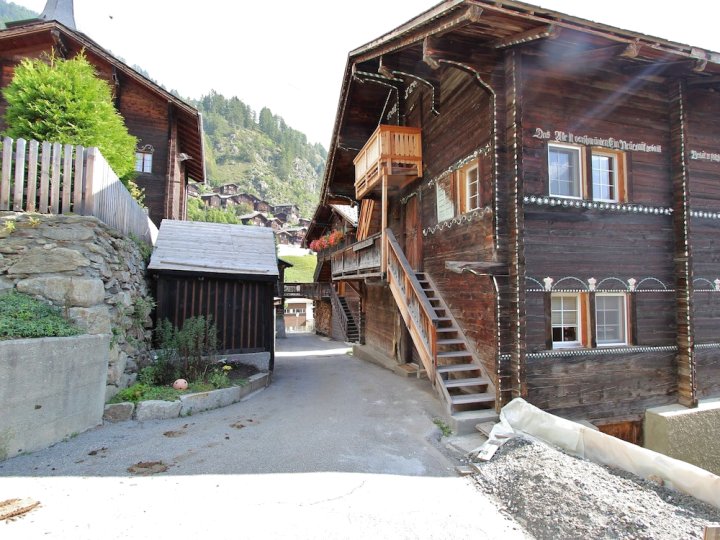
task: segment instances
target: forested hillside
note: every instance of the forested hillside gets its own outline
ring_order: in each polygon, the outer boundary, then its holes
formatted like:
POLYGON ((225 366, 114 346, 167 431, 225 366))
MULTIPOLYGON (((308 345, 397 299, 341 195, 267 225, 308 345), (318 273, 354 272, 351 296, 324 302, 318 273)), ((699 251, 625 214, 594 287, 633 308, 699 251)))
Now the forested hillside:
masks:
POLYGON ((319 190, 327 153, 320 144, 309 144, 304 134, 288 126, 283 119, 264 107, 258 114, 236 97, 228 98, 214 91, 198 100, 192 102, 203 114, 206 143, 206 160, 209 183, 213 186, 234 182, 239 184, 247 191, 273 204, 290 202, 298 205, 303 216, 310 217, 318 201, 319 190))
POLYGON ((28 19, 37 17, 38 13, 32 11, 26 8, 11 2, 7 2, 4 0, 0 0, 0 28, 5 28, 4 22, 28 19))

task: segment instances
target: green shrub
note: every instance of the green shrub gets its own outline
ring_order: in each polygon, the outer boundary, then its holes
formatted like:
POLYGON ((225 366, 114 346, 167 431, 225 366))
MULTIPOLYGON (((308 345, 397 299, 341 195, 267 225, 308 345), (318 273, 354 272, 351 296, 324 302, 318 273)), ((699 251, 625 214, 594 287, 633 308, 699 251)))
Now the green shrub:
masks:
POLYGON ((182 329, 175 328, 166 318, 159 324, 156 330, 156 338, 161 350, 158 360, 168 362, 177 368, 179 375, 190 381, 205 381, 210 369, 216 358, 217 348, 217 328, 211 321, 202 316, 189 318, 184 321, 182 329))
POLYGON ((43 337, 60 337, 77 335, 81 333, 80 329, 64 318, 59 308, 51 306, 22 293, 13 292, 0 296, 0 340, 43 337))
POLYGON ((42 59, 24 59, 15 70, 12 82, 2 91, 7 103, 4 122, 8 127, 5 133, 9 137, 98 147, 112 168, 136 199, 142 199, 142 193, 132 181, 135 174, 135 150, 138 140, 129 134, 122 117, 115 108, 109 84, 97 76, 93 66, 82 52, 71 59, 65 60, 52 54, 42 59))

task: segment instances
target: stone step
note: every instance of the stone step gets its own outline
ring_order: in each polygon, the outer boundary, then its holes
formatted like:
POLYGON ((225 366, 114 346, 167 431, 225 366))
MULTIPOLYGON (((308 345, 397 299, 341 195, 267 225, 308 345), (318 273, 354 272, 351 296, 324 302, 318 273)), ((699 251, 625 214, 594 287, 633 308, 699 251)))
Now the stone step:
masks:
POLYGON ((470 386, 484 386, 490 384, 490 379, 483 377, 477 377, 473 378, 455 379, 442 380, 446 388, 458 388, 470 386))
POLYGON ((449 417, 449 424, 453 431, 458 434, 462 434, 477 433, 475 426, 481 423, 494 422, 498 421, 498 413, 493 409, 484 409, 480 410, 455 412, 449 417))
POLYGON ((495 395, 488 393, 479 393, 475 394, 464 394, 455 396, 451 396, 451 404, 454 405, 470 404, 481 403, 490 403, 495 401, 495 395))

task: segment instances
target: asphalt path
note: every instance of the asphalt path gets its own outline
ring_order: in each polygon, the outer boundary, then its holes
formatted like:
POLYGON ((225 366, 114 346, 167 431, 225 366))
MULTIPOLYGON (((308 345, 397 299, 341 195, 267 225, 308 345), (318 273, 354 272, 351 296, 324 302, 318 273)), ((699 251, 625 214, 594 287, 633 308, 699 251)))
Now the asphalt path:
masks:
POLYGON ((456 476, 454 459, 439 442, 440 432, 432 420, 441 417, 441 408, 427 381, 398 377, 381 368, 349 356, 345 344, 310 335, 295 335, 279 341, 273 384, 238 404, 188 417, 169 420, 106 424, 44 450, 0 462, 0 500, 29 497, 41 502, 41 506, 17 520, 0 525, 0 538, 141 538, 157 536, 179 538, 476 538, 480 535, 524 538, 517 525, 506 518, 466 479, 456 476), (154 470, 137 465, 156 463, 154 470), (145 477, 137 473, 157 471, 145 477))

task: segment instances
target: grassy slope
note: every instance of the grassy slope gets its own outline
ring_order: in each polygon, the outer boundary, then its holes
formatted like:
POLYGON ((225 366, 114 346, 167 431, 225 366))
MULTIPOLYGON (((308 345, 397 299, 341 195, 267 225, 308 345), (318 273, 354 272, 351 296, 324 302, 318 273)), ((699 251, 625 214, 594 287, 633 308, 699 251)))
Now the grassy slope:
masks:
POLYGON ((281 257, 281 259, 295 265, 292 267, 287 269, 285 273, 285 282, 292 283, 309 283, 313 282, 314 273, 316 265, 316 254, 309 254, 311 255, 297 256, 292 256, 286 255, 281 257))

